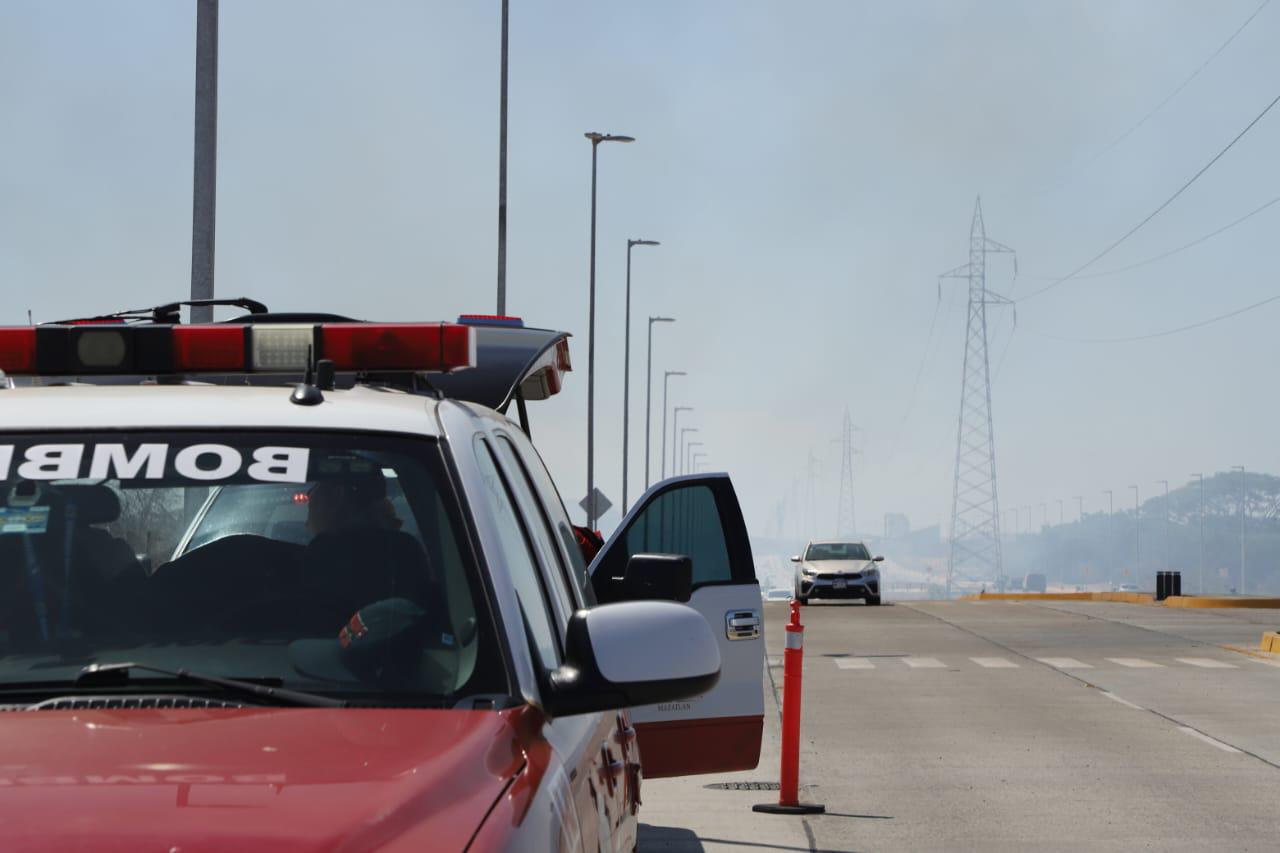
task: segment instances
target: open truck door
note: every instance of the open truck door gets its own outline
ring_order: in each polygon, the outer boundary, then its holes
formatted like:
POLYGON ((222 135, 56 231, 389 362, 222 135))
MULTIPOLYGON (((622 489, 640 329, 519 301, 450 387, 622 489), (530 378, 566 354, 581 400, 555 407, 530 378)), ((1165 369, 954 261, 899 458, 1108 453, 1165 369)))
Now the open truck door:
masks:
POLYGON ((759 760, 763 719, 763 629, 760 594, 745 523, 729 475, 718 473, 683 476, 653 485, 633 507, 590 565, 593 587, 600 602, 659 597, 683 598, 709 622, 721 649, 721 675, 716 687, 692 699, 633 708, 630 714, 638 733, 644 776, 652 778, 754 769, 759 760), (646 555, 684 555, 687 561, 646 555), (686 571, 691 584, 673 576, 686 571), (671 579, 656 576, 669 570, 671 579))

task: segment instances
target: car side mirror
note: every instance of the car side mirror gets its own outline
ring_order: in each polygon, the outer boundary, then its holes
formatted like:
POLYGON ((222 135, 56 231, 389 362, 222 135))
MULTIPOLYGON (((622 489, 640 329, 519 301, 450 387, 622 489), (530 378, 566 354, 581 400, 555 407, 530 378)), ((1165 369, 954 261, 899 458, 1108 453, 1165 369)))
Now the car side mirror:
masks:
POLYGON ((885 558, 882 556, 877 556, 873 558, 873 562, 879 563, 884 561, 885 558))
POLYGON ((802 557, 799 555, 795 555, 790 558, 791 562, 797 562, 797 563, 802 561, 802 557))
POLYGON ((620 599, 631 601, 656 599, 680 602, 688 602, 692 592, 692 563, 689 557, 682 555, 660 554, 635 554, 628 560, 622 580, 623 592, 620 599))
POLYGON ((551 716, 565 716, 625 708, 692 697, 709 691, 719 680, 721 664, 719 646, 705 617, 686 605, 665 601, 625 601, 578 611, 570 619, 567 634, 565 663, 551 674, 549 695, 544 698, 544 706, 551 716))

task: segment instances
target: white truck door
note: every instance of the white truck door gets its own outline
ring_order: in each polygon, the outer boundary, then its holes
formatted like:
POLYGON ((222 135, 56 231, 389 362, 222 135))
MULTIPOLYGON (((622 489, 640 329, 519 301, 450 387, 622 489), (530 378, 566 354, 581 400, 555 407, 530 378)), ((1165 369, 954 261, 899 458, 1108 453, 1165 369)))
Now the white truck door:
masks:
POLYGON ((692 563, 692 592, 688 604, 698 610, 710 624, 719 641, 722 663, 720 681, 711 691, 688 700, 638 707, 631 712, 637 730, 644 776, 652 778, 753 769, 758 765, 763 718, 763 627, 760 595, 748 535, 736 495, 727 473, 683 476, 655 484, 634 506, 590 566, 593 589, 602 602, 628 598, 621 581, 630 557, 637 554, 675 554, 688 556, 692 563))

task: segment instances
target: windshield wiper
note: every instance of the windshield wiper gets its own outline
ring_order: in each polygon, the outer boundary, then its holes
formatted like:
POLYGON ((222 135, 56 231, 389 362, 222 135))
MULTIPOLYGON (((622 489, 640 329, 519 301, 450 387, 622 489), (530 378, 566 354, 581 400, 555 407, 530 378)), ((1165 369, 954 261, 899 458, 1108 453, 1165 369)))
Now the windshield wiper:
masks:
POLYGON ((212 685, 264 698, 273 699, 294 705, 313 707, 347 707, 347 702, 322 695, 263 685, 251 682, 198 673, 182 668, 175 670, 134 662, 117 662, 113 663, 94 663, 82 668, 74 680, 75 685, 91 684, 117 674, 127 673, 131 670, 145 671, 203 684, 212 685))

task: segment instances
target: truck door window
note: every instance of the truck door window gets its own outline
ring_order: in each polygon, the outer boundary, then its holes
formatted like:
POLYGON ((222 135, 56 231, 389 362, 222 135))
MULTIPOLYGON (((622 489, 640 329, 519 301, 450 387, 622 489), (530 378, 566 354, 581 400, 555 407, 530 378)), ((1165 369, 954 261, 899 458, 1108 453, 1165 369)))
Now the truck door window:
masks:
POLYGON ((528 626, 543 667, 549 670, 559 665, 560 658, 559 645, 551 614, 551 605, 534 553, 534 544, 525 521, 518 510, 507 482, 501 474, 489 443, 478 436, 475 441, 475 452, 484 484, 483 497, 494 514, 503 565, 513 584, 525 621, 528 626))
POLYGON ((506 436, 499 434, 496 444, 498 455, 515 473, 513 477, 513 490, 524 508, 543 557, 551 591, 560 611, 560 622, 562 630, 567 630, 568 618, 578 608, 567 578, 562 556, 543 504, 535 494, 535 489, 528 472, 512 442, 506 436))

